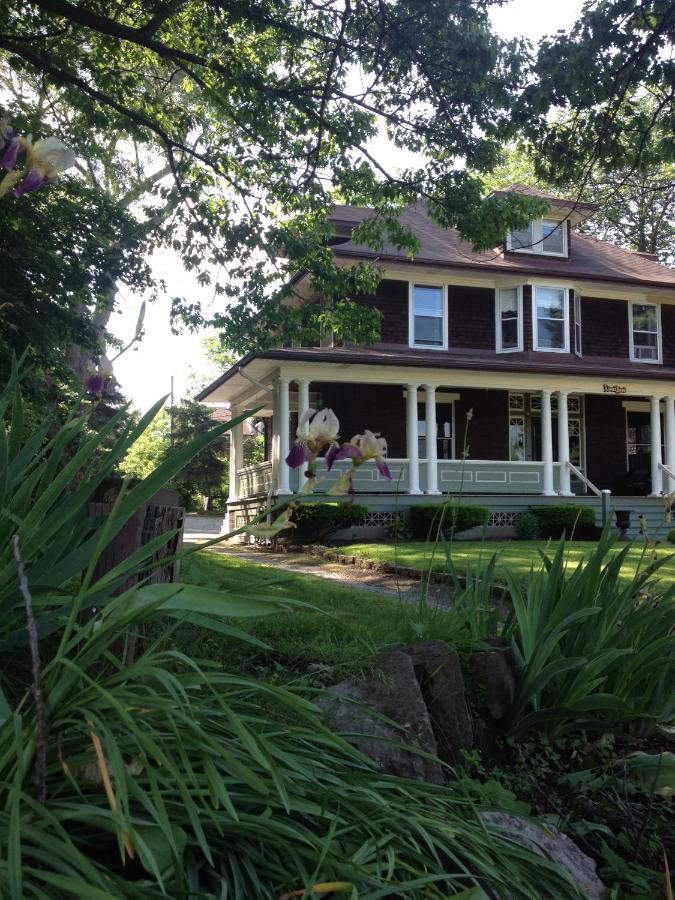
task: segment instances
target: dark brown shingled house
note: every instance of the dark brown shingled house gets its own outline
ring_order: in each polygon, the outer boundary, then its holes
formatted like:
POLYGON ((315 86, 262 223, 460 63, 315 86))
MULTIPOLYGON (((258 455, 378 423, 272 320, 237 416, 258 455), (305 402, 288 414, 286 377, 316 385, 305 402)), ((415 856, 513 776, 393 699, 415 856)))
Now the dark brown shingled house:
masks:
MULTIPOLYGON (((331 407, 339 417, 345 439, 368 428, 386 437, 393 482, 384 481, 372 463, 360 467, 354 485, 374 527, 388 524, 408 506, 462 493, 490 507, 493 533, 506 533, 518 513, 535 503, 549 503, 572 497, 600 508, 599 494, 610 491, 614 508, 630 508, 656 522, 662 518, 663 495, 675 489, 675 273, 647 254, 630 252, 579 233, 575 228, 594 208, 547 195, 549 212, 490 252, 474 253, 455 231, 441 228, 429 219, 421 202, 401 214, 419 239, 420 251, 412 261, 387 245, 378 254, 350 241, 350 229, 372 213, 366 208, 337 207, 332 218, 339 236, 333 251, 342 265, 370 259, 384 272, 376 295, 352 298, 383 312, 381 342, 371 346, 281 347, 245 357, 199 395, 207 404, 228 402, 237 409, 262 405, 269 421, 268 460, 252 469, 241 469, 236 456, 241 434, 233 434, 230 525, 238 524, 270 498, 297 491, 302 477, 283 463, 299 415, 307 408, 331 407)), ((340 474, 340 463, 319 485, 325 492, 340 474)), ((523 185, 508 189, 543 195, 523 185)))

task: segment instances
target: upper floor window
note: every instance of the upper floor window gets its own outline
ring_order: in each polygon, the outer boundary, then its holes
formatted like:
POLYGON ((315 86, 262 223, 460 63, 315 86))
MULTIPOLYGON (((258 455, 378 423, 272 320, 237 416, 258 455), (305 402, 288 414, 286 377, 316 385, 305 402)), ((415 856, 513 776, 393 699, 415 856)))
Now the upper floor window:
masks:
POLYGON ((444 287, 422 284, 411 284, 410 318, 410 346, 428 347, 444 349, 446 345, 447 325, 446 327, 447 309, 444 287))
POLYGON ((553 219, 541 219, 531 221, 525 229, 511 232, 507 237, 507 249, 514 252, 544 255, 568 256, 567 239, 567 222, 553 219))
POLYGON ((523 345, 522 289, 518 287, 501 289, 496 292, 496 352, 513 352, 522 351, 523 345))
POLYGON ((534 285, 532 291, 533 349, 537 351, 562 352, 569 352, 569 301, 568 290, 565 288, 534 285))
POLYGON ((575 290, 574 297, 574 351, 577 356, 582 356, 582 334, 581 311, 581 295, 575 290))
POLYGON ((633 361, 657 363, 661 363, 661 345, 660 310, 657 304, 632 302, 629 305, 629 314, 630 318, 629 329, 630 356, 633 361))

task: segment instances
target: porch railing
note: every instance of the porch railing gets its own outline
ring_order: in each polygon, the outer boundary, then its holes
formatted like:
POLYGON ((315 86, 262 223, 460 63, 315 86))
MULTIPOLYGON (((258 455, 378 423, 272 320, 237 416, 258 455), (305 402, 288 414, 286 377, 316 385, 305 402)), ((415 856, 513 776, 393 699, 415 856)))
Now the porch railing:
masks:
POLYGON ((573 474, 593 493, 598 497, 602 497, 602 492, 579 468, 569 461, 565 464, 572 474, 573 474))
POLYGON ((568 460, 565 465, 578 479, 582 481, 590 491, 600 498, 601 502, 601 521, 603 526, 605 525, 610 516, 611 510, 610 506, 611 502, 611 491, 608 489, 600 489, 576 466, 568 460))
POLYGON ((272 463, 268 461, 243 468, 237 470, 237 497, 242 498, 253 497, 261 495, 266 495, 272 486, 272 463))
POLYGON ((663 463, 659 463, 659 467, 662 472, 667 476, 670 481, 670 490, 667 490, 664 492, 669 494, 675 491, 675 474, 670 467, 663 463))

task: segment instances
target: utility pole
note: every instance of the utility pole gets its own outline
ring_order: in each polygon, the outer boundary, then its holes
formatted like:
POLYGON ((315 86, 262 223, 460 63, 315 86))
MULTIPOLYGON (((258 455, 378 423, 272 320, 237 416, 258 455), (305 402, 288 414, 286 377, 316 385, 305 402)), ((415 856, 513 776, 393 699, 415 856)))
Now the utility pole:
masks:
POLYGON ((173 413, 174 401, 174 375, 172 374, 170 378, 170 407, 169 411, 170 427, 170 445, 173 450, 174 444, 174 417, 173 413))

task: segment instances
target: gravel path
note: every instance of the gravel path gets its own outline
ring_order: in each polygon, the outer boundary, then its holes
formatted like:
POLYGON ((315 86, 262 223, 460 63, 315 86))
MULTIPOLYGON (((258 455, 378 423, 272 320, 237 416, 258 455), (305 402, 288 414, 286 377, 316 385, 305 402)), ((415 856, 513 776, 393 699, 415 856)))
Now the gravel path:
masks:
MULTIPOLYGON (((224 553, 263 566, 279 569, 286 572, 311 575, 329 580, 342 586, 371 592, 390 597, 394 597, 415 603, 419 602, 424 583, 417 580, 396 575, 358 568, 329 562, 319 557, 295 553, 277 553, 217 545, 209 549, 215 552, 224 553)), ((432 584, 429 588, 429 598, 443 606, 448 608, 447 586, 432 584)))

